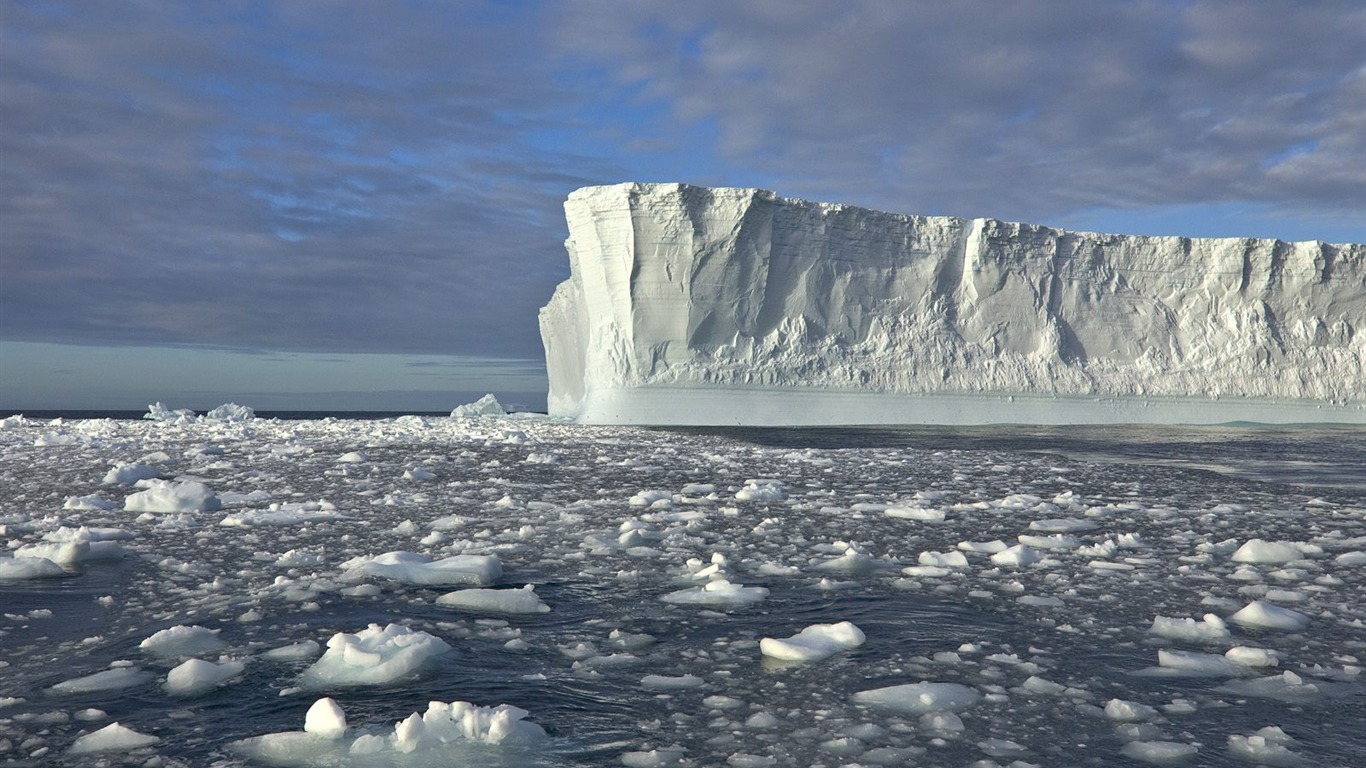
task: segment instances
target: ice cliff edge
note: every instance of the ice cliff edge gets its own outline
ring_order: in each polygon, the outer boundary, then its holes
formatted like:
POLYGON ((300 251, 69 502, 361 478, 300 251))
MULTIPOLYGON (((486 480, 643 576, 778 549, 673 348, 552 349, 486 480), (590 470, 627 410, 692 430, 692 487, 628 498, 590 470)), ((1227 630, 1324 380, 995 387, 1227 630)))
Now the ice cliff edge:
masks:
POLYGON ((577 189, 565 203, 571 273, 539 315, 548 368, 550 413, 592 423, 731 424, 1209 422, 1366 422, 1366 246, 1235 238, 1148 237, 1082 233, 986 219, 901 215, 787 198, 757 189, 630 183, 577 189))

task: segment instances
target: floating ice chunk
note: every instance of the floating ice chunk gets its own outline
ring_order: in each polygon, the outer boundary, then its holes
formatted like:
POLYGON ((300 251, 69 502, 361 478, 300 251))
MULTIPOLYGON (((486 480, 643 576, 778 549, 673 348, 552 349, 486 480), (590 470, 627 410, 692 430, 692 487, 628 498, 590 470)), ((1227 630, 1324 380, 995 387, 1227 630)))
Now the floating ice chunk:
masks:
POLYGON ((1127 742, 1119 751, 1128 758, 1153 765, 1166 766, 1180 765, 1195 757, 1199 750, 1196 745, 1178 742, 1164 741, 1140 741, 1127 742))
POLYGON ((1155 617, 1147 633, 1170 639, 1200 642, 1216 642, 1229 638, 1231 634, 1224 620, 1214 614, 1205 614, 1201 620, 1189 618, 1171 618, 1160 616, 1155 617))
POLYGON ((946 513, 941 509, 907 506, 890 506, 883 510, 883 514, 888 517, 926 522, 944 522, 946 513))
POLYGON ((484 749, 498 745, 516 745, 524 747, 544 741, 548 737, 541 727, 526 720, 529 712, 506 704, 493 707, 481 707, 465 702, 430 702, 425 713, 414 713, 399 721, 386 733, 367 726, 358 729, 359 735, 352 739, 346 738, 346 719, 344 711, 328 698, 313 704, 305 718, 305 730, 275 733, 234 742, 232 748, 264 763, 283 766, 348 765, 478 765, 503 762, 487 752, 473 750, 471 745, 480 745, 484 749), (320 711, 321 702, 332 702, 320 711), (312 721, 320 730, 309 729, 312 721))
POLYGON ((918 562, 924 566, 954 569, 965 569, 969 567, 968 559, 961 551, 938 552, 927 551, 919 553, 918 562))
POLYGON ((1277 726, 1268 726, 1251 735, 1230 735, 1227 740, 1228 751, 1235 757, 1260 765, 1288 768, 1307 764, 1303 758, 1291 751, 1290 746, 1296 742, 1277 726))
POLYGON ((646 675, 641 681, 642 687, 648 690, 680 690, 696 688, 704 685, 704 680, 696 676, 687 674, 678 676, 646 675))
POLYGON ((150 465, 139 463, 126 463, 115 466, 107 472, 102 481, 102 485, 131 485, 141 480, 161 478, 163 473, 157 468, 150 465))
POLYGON ((384 578, 406 584, 436 586, 464 585, 485 586, 496 582, 502 575, 501 562, 497 555, 458 555, 434 561, 427 555, 403 551, 393 551, 373 557, 358 557, 343 563, 344 578, 355 580, 368 577, 384 578))
POLYGON ((1290 671, 1286 671, 1281 674, 1247 680, 1232 681, 1220 686, 1218 690, 1242 696, 1249 696, 1299 704, 1316 703, 1326 698, 1360 693, 1360 685, 1348 683, 1332 683, 1320 681, 1307 682, 1299 675, 1290 671))
POLYGON ((824 561, 811 567, 815 571, 855 574, 865 574, 885 569, 895 568, 896 564, 874 558, 851 547, 842 555, 836 558, 824 561))
POLYGON ((157 632, 142 641, 139 645, 140 649, 156 656, 165 657, 188 657, 220 650, 227 645, 217 637, 221 630, 213 630, 197 625, 178 625, 157 632))
POLYGON ((428 470, 419 467, 406 470, 403 475, 403 479, 417 482, 430 481, 436 479, 436 474, 428 470))
POLYGON ((629 768, 669 768, 680 764, 686 756, 684 748, 674 748, 654 749, 646 751, 629 751, 622 754, 620 759, 623 765, 629 768))
POLYGON ((1035 550, 1023 544, 1018 544, 991 555, 990 559, 993 564, 1007 566, 1023 566, 1032 564, 1042 560, 1042 556, 1035 550))
POLYGON ((1226 651, 1225 656, 1230 662, 1249 667, 1271 667, 1279 665, 1279 653, 1273 650, 1241 646, 1237 646, 1226 651))
POLYGON ((265 510, 247 510, 229 514, 220 521, 219 525, 226 526, 296 525, 310 522, 348 519, 348 517, 338 512, 336 506, 325 500, 319 501, 281 503, 275 501, 265 510))
POLYGON ((1029 693, 1047 695, 1056 695, 1061 694, 1067 691, 1067 687, 1058 683, 1033 675, 1032 675, 1021 684, 1020 688, 1029 693))
POLYGON ((1338 565, 1349 566, 1357 566, 1366 565, 1366 551, 1358 550, 1339 554, 1334 560, 1338 565))
POLYGON ((148 406, 149 410, 142 418, 148 420, 163 422, 175 422, 183 424, 193 422, 196 416, 195 411, 188 409, 178 409, 172 410, 159 401, 148 406))
POLYGON ((1039 520, 1030 523, 1029 528, 1035 531, 1058 534, 1073 533, 1096 529, 1097 525, 1094 521, 1072 518, 1051 519, 1039 520))
POLYGON ((1000 553, 1004 551, 1009 547, 1006 543, 1000 540, 993 540, 985 542, 978 542, 966 541, 960 542, 956 545, 957 549, 966 552, 990 554, 1000 553))
POLYGON ((204 419, 208 421, 230 423, 242 423, 256 419, 254 410, 250 407, 232 403, 226 403, 212 409, 204 415, 204 419))
POLYGON ((1246 627, 1266 629, 1297 630, 1304 628, 1309 623, 1309 617, 1299 612, 1281 607, 1259 600, 1255 600, 1231 616, 1230 620, 1246 627))
POLYGON ((798 662, 809 662, 818 661, 839 652, 861 646, 866 640, 864 633, 853 623, 846 621, 833 624, 818 624, 809 626, 787 639, 764 638, 759 642, 762 655, 781 661, 798 662))
POLYGON ((275 648, 262 653, 262 658, 274 661, 304 661, 311 660, 317 657, 321 651, 321 645, 312 639, 302 642, 275 648))
POLYGON ((203 483, 193 480, 173 481, 150 479, 138 481, 135 486, 146 489, 129 495, 125 500, 124 507, 128 512, 167 513, 183 513, 220 510, 221 503, 217 496, 203 483))
POLYGON ((0 557, 0 581, 7 580, 24 580, 57 577, 66 575, 66 571, 56 562, 45 557, 32 556, 18 558, 0 557))
POLYGON ((956 712, 972 706, 982 699, 981 694, 969 687, 954 683, 921 682, 867 690, 856 693, 852 698, 855 703, 910 714, 919 714, 933 712, 956 712))
POLYGON ((76 755, 109 752, 127 752, 155 744, 162 740, 158 737, 138 732, 115 722, 96 731, 77 738, 67 750, 67 754, 76 755))
POLYGON ((71 496, 66 498, 63 505, 63 510, 80 511, 84 510, 95 511, 107 511, 116 509, 121 505, 117 502, 105 499, 100 494, 96 493, 84 496, 71 496))
POLYGON ((1267 541, 1260 539, 1253 539, 1246 542, 1232 554, 1232 561, 1243 563, 1284 563, 1304 559, 1305 556, 1294 543, 1282 541, 1267 541))
POLYGON ((341 739, 347 732, 347 721, 344 711, 333 699, 325 697, 317 700, 307 712, 305 718, 304 731, 331 740, 341 739))
POLYGON ((22 546, 13 551, 16 558, 44 558, 60 564, 69 564, 87 561, 114 560, 123 558, 127 552, 117 540, 132 537, 128 532, 114 528, 100 528, 92 529, 87 527, 73 528, 63 526, 44 535, 45 543, 22 546))
POLYGON ((337 463, 350 464, 356 464, 369 462, 369 455, 361 451, 352 451, 341 454, 336 460, 337 463))
POLYGON ((165 686, 168 693, 179 696, 195 696, 206 692, 242 674, 245 668, 244 663, 237 661, 229 661, 217 663, 191 658, 173 668, 167 675, 165 686))
POLYGON ((452 418, 480 418, 487 417, 496 418, 508 415, 506 410, 492 393, 488 393, 474 402, 457 406, 450 414, 452 418))
POLYGON ((1157 716, 1157 711, 1152 707, 1139 703, 1113 698, 1104 706, 1104 713, 1107 718, 1113 721, 1126 723, 1133 722, 1140 722, 1150 720, 1157 716))
POLYGON ((1224 655, 1162 649, 1158 651, 1158 668, 1141 671, 1137 674, 1149 676, 1194 677, 1230 677, 1247 675, 1252 673, 1249 666, 1234 662, 1224 655))
POLYGON ((302 673, 300 681, 305 688, 311 689, 386 685, 416 675, 451 648, 447 643, 433 635, 396 624, 381 627, 371 623, 368 628, 357 633, 336 633, 327 643, 327 650, 322 657, 302 673))
POLYGON ((746 587, 732 583, 725 579, 716 579, 700 587, 680 590, 669 593, 661 597, 664 602, 675 604, 703 605, 716 607, 748 605, 760 602, 768 596, 769 590, 762 587, 746 587))
POLYGON ((275 561, 276 566, 288 568, 319 565, 325 562, 325 558, 320 554, 301 549, 291 549, 278 556, 275 561))
POLYGON ((785 501, 789 496, 783 483, 777 480, 759 479, 751 479, 745 481, 745 486, 735 493, 735 498, 740 501, 779 502, 785 501))
POLYGON ((634 506, 651 507, 661 502, 672 502, 674 494, 672 492, 663 490, 643 490, 638 492, 627 501, 629 505, 634 506))
POLYGON ((519 589, 464 589, 442 595, 436 599, 436 604, 443 607, 474 612, 517 614, 530 614, 550 612, 551 608, 540 600, 536 594, 533 585, 526 585, 519 589))
POLYGON ((51 693, 62 694, 84 694, 116 690, 144 685, 154 679, 152 674, 134 667, 118 667, 90 675, 59 682, 48 689, 51 693))
POLYGON ((1080 546, 1080 541, 1077 537, 1063 533, 1049 535, 1036 535, 1022 534, 1016 537, 1019 543, 1036 549, 1051 550, 1072 550, 1080 546))

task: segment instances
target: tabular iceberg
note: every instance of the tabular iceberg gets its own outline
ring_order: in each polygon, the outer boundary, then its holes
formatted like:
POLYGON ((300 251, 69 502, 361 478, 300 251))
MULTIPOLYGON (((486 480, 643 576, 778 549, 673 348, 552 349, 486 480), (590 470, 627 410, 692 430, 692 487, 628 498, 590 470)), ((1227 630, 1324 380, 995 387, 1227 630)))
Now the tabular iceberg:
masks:
POLYGON ((737 424, 1217 422, 1366 422, 1366 246, 1238 238, 1151 237, 1082 233, 988 219, 901 215, 782 197, 757 189, 631 183, 578 189, 565 202, 571 274, 539 314, 549 376, 550 414, 592 423, 737 424))

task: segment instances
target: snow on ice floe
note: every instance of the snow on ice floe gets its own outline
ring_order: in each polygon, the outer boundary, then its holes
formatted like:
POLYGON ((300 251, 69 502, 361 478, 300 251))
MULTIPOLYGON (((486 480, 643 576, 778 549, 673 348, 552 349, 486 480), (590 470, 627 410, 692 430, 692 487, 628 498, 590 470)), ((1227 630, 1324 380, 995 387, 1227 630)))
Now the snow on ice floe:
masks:
POLYGON ((299 680, 302 687, 313 690, 365 686, 386 686, 414 677, 430 666, 438 658, 451 650, 444 640, 425 632, 393 623, 384 627, 373 624, 357 633, 336 633, 328 640, 326 653, 302 673, 299 680))
POLYGON ((551 608, 539 599, 534 590, 534 585, 525 585, 518 589, 488 589, 480 588, 464 589, 439 596, 435 602, 441 607, 476 613, 515 614, 533 614, 550 612, 551 608))
POLYGON ((82 755, 113 752, 129 752, 161 742, 161 738, 142 733, 115 722, 100 729, 77 738, 68 749, 67 753, 73 755, 82 755))
POLYGON ((508 704, 484 707, 462 701, 430 701, 426 712, 412 714, 388 728, 377 726, 351 727, 343 709, 332 699, 320 699, 307 710, 304 730, 273 733, 234 742, 234 750, 270 765, 287 766, 331 765, 338 766, 431 766, 501 764, 511 748, 523 753, 549 739, 542 727, 528 720, 530 712, 508 704))
POLYGON ((393 551, 372 557, 362 556, 342 563, 343 578, 354 580, 370 577, 387 579, 411 585, 444 586, 460 585, 485 586, 492 584, 502 577, 502 566, 498 555, 456 555, 434 561, 431 556, 405 551, 393 551))
POLYGON ((221 502, 209 487, 201 482, 193 480, 170 481, 157 479, 144 479, 136 482, 135 487, 144 489, 128 496, 124 502, 124 509, 130 512, 141 512, 158 514, 215 511, 221 508, 221 502))
POLYGON ((806 627, 793 636, 784 639, 764 638, 760 641, 760 650, 763 655, 780 661, 808 663, 821 660, 840 652, 861 646, 866 640, 864 632, 851 622, 846 621, 833 624, 819 624, 806 627))

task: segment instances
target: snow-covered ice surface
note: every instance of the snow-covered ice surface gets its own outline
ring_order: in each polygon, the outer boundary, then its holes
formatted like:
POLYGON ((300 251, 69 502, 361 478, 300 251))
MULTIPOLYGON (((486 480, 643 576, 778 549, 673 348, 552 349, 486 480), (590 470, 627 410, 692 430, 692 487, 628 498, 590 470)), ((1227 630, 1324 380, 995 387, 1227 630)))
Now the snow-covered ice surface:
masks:
POLYGON ((0 425, 0 736, 0 763, 19 765, 684 766, 1296 765, 1357 766, 1366 750, 1366 433, 1356 428, 1057 428, 663 431, 494 417, 289 421, 260 419, 4 420, 0 425), (159 483, 104 483, 112 469, 155 465, 159 483), (765 662, 764 639, 783 643, 806 664, 765 662), (124 503, 147 486, 169 490, 153 504, 124 503), (47 558, 69 544, 108 556, 47 558))

